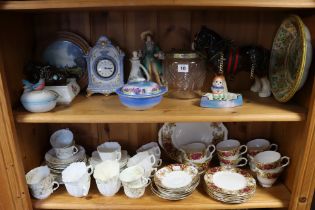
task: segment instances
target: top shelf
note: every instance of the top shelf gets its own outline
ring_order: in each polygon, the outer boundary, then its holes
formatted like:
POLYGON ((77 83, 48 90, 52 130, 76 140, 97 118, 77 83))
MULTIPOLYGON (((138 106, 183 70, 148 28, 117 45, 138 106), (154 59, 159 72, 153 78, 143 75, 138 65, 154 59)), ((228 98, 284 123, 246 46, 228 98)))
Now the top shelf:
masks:
POLYGON ((45 10, 68 9, 117 9, 134 8, 138 9, 145 8, 190 8, 188 9, 197 8, 269 8, 315 8, 315 1, 313 0, 241 0, 35 0, 25 1, 0 1, 0 10, 45 10))
POLYGON ((302 107, 290 104, 282 104, 275 101, 272 97, 266 98, 259 98, 256 94, 250 93, 243 94, 244 102, 243 106, 232 108, 217 109, 203 108, 199 106, 200 99, 182 100, 164 97, 161 103, 155 107, 151 109, 143 111, 137 111, 131 110, 121 105, 117 96, 107 96, 94 95, 88 98, 81 95, 76 98, 70 106, 58 106, 52 111, 45 113, 31 113, 21 109, 14 112, 16 121, 22 123, 149 123, 172 122, 224 122, 277 121, 301 121, 305 119, 306 114, 306 110, 302 107))

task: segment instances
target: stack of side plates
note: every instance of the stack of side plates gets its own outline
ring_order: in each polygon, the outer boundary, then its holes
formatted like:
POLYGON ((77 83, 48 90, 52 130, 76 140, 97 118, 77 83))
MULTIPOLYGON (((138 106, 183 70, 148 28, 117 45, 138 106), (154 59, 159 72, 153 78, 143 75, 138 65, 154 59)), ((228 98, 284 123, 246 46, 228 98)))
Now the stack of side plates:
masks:
POLYGON ((155 173, 151 187, 152 192, 159 197, 164 199, 171 200, 180 200, 185 198, 192 194, 198 185, 200 180, 200 176, 198 175, 198 171, 195 167, 182 164, 171 164, 160 169, 155 173))
POLYGON ((62 183, 61 178, 61 174, 64 169, 72 163, 75 162, 87 162, 86 153, 85 155, 85 150, 82 146, 78 145, 77 144, 78 151, 76 154, 67 159, 60 159, 56 156, 55 151, 54 149, 50 149, 45 155, 45 160, 46 164, 50 169, 51 173, 57 182, 62 183))
POLYGON ((255 194, 256 188, 256 182, 249 172, 243 170, 238 168, 232 168, 216 167, 208 170, 205 174, 204 178, 206 191, 208 195, 215 199, 225 203, 241 203, 245 202, 249 199, 255 194))
MULTIPOLYGON (((128 154, 129 153, 125 150, 121 150, 121 158, 119 162, 121 171, 126 166, 128 161, 130 157, 128 154)), ((89 157, 89 163, 94 167, 98 164, 102 162, 102 159, 101 159, 99 154, 98 151, 94 151, 94 153, 93 151, 90 159, 89 157)))

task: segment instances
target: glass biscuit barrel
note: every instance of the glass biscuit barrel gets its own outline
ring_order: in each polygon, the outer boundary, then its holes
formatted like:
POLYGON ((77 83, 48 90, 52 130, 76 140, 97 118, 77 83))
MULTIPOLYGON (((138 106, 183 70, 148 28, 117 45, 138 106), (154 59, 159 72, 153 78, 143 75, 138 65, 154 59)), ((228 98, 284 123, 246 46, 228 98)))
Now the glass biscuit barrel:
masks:
POLYGON ((189 99, 199 97, 201 96, 201 90, 203 86, 206 74, 205 62, 198 53, 192 52, 174 52, 166 54, 163 67, 164 69, 165 79, 167 83, 169 91, 169 96, 171 97, 183 99, 189 99))

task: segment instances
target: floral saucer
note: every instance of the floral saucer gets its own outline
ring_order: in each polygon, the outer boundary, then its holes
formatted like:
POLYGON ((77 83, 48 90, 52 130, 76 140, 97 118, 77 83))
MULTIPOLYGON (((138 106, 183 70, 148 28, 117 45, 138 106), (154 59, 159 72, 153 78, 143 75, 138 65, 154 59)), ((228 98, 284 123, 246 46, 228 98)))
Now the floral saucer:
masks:
POLYGON ((183 164, 171 164, 160 169, 156 172, 153 179, 155 184, 162 187, 162 188, 175 190, 178 189, 182 190, 183 189, 190 186, 199 176, 198 174, 198 170, 194 167, 183 164))

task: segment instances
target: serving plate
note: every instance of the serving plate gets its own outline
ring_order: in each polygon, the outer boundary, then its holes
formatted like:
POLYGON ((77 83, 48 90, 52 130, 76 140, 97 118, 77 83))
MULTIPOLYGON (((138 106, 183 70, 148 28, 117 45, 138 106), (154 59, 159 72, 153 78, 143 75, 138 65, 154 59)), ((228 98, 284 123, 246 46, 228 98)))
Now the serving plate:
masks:
POLYGON ((223 123, 165 123, 159 131, 158 136, 158 140, 159 144, 164 151, 169 157, 177 162, 182 163, 184 162, 182 157, 182 153, 180 151, 181 146, 196 142, 201 142, 208 146, 211 144, 216 144, 221 141, 226 140, 228 136, 228 131, 226 127, 225 127, 223 123))
POLYGON ((275 36, 271 52, 269 72, 269 76, 272 92, 276 100, 280 102, 286 102, 291 99, 296 92, 303 86, 306 80, 312 59, 312 49, 310 32, 299 17, 295 15, 291 15, 282 22, 275 36))

